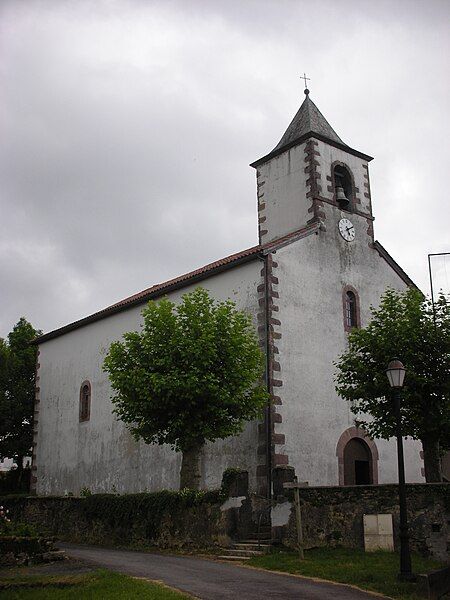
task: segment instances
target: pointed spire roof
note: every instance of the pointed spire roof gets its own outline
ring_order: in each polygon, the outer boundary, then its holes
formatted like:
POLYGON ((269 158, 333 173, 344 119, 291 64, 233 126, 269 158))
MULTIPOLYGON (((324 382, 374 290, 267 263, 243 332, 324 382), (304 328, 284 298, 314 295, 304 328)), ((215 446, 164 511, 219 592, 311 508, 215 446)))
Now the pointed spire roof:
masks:
POLYGON ((266 161, 311 137, 319 139, 331 145, 342 149, 349 153, 370 161, 371 157, 353 149, 343 142, 328 122, 314 103, 309 97, 309 90, 305 89, 306 96, 302 104, 279 142, 273 150, 267 155, 251 164, 251 166, 256 167, 266 161))
POLYGON ((274 149, 273 152, 291 144, 305 135, 314 133, 318 134, 322 137, 333 141, 345 145, 327 121, 315 104, 309 97, 309 91, 305 90, 306 97, 284 134, 280 141, 274 149))

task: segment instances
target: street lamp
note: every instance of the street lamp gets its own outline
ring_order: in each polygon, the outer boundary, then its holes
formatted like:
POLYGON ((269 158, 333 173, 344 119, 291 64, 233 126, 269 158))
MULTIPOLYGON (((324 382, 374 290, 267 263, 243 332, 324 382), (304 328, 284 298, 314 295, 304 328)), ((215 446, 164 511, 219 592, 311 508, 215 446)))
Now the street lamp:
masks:
POLYGON ((389 364, 386 372, 392 391, 396 424, 397 451, 398 457, 399 500, 400 516, 400 572, 398 576, 399 580, 414 580, 415 578, 412 572, 409 545, 407 514, 405 477, 404 464, 403 443, 401 427, 400 402, 402 388, 406 371, 400 360, 394 359, 389 364))

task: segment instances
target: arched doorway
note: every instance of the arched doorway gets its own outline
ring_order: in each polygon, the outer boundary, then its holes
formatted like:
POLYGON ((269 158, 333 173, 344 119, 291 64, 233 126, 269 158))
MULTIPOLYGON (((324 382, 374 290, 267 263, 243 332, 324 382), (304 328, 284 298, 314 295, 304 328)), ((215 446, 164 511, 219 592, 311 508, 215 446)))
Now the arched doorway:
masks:
POLYGON ((373 476, 371 466, 371 458, 370 451, 366 443, 359 438, 352 438, 346 445, 344 449, 344 485, 368 485, 373 483, 373 476))
POLYGON ((338 459, 339 485, 369 485, 378 483, 378 452, 374 441, 368 437, 365 431, 360 428, 353 427, 346 430, 341 436, 338 442, 336 452, 338 459))

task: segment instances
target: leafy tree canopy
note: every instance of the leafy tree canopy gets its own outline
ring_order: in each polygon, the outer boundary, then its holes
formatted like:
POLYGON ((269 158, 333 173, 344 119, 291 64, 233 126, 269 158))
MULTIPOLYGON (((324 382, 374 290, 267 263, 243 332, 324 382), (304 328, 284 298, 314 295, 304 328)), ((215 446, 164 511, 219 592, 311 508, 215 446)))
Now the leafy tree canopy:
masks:
POLYGON ((42 332, 36 330, 23 316, 9 334, 7 340, 0 339, 0 458, 14 458, 20 470, 22 466, 22 459, 29 454, 32 444, 35 374, 37 347, 29 345, 31 341, 42 332))
POLYGON ((450 304, 443 294, 436 303, 434 316, 430 300, 416 289, 410 288, 403 293, 388 289, 382 297, 379 308, 372 308, 372 320, 366 328, 354 329, 348 336, 348 349, 337 361, 336 389, 339 395, 350 403, 359 423, 373 436, 387 439, 395 434, 395 423, 391 400, 391 392, 386 375, 387 363, 396 356, 405 364, 406 374, 401 406, 402 428, 405 435, 422 441, 425 454, 425 468, 427 481, 440 479, 438 450, 439 444, 442 451, 450 447, 450 304))
MULTIPOLYGON (((263 359, 250 315, 237 310, 233 301, 217 302, 201 287, 192 292, 184 295, 181 303, 176 305, 167 299, 156 302, 151 301, 143 311, 143 325, 141 331, 125 333, 122 341, 112 343, 104 363, 104 368, 108 374, 115 393, 112 399, 117 416, 125 422, 136 439, 141 439, 148 443, 169 444, 178 451, 183 452, 183 461, 192 451, 196 455, 192 461, 198 460, 198 453, 205 441, 212 441, 236 434, 242 430, 244 422, 258 416, 268 397, 263 387, 257 383, 263 372, 263 359)), ((195 487, 192 477, 186 477, 183 482, 195 487)))

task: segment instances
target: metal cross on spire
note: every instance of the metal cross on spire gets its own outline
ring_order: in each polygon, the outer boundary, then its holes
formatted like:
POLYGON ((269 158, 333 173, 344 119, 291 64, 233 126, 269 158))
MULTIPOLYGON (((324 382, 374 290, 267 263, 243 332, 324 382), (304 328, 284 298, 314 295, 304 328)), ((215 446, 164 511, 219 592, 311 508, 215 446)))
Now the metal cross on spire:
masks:
POLYGON ((300 78, 304 80, 305 88, 304 92, 307 96, 309 93, 309 91, 307 85, 307 81, 311 80, 309 79, 311 78, 307 78, 305 72, 303 76, 300 76, 300 78))

